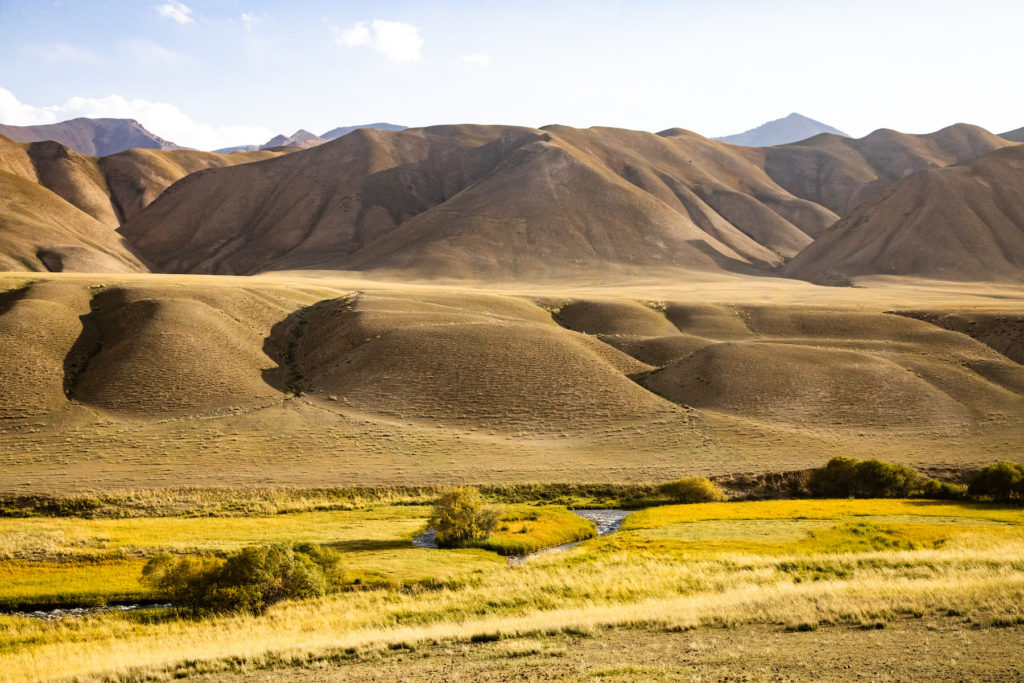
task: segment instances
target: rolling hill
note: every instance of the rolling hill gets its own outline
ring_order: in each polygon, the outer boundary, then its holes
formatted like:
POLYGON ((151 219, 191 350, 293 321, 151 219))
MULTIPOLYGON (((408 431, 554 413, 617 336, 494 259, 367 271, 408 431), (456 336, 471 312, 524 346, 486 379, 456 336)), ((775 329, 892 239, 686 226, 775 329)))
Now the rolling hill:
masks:
POLYGON ((856 275, 887 274, 954 280, 1024 279, 1024 146, 1011 146, 959 165, 921 171, 901 180, 858 207, 822 235, 783 269, 786 275, 826 283, 845 282, 856 275))
POLYGON ((30 126, 16 126, 0 124, 0 134, 18 142, 40 142, 50 140, 58 142, 78 153, 91 156, 104 156, 135 148, 170 150, 182 148, 155 135, 144 128, 139 122, 131 119, 97 118, 78 118, 58 123, 30 126))
POLYGON ((786 117, 771 121, 744 132, 713 139, 735 145, 754 147, 773 146, 801 141, 824 133, 847 137, 845 133, 831 126, 796 113, 792 113, 786 117))
POLYGON ((1024 143, 1024 128, 1020 128, 1018 129, 1000 134, 1000 137, 1002 137, 1013 142, 1024 143))

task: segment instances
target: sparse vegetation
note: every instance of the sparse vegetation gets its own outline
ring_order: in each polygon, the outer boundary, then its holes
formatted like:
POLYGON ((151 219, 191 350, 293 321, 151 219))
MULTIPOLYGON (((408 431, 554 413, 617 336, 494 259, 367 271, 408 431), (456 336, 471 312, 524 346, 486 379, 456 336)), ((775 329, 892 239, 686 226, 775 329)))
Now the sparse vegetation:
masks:
POLYGON ((502 510, 495 506, 487 504, 477 489, 470 487, 458 487, 442 494, 434 506, 429 523, 436 531, 437 544, 441 547, 458 547, 481 541, 487 538, 495 528, 502 514, 502 510))
POLYGON ((837 457, 830 460, 825 467, 812 471, 807 483, 808 490, 816 497, 835 498, 857 497, 862 498, 895 498, 906 497, 919 487, 922 479, 918 473, 906 466, 874 459, 862 461, 850 458, 837 457))
POLYGON ((697 477, 690 477, 681 479, 663 484, 658 487, 658 492, 677 503, 700 503, 725 501, 727 497, 717 485, 705 478, 697 477))
POLYGON ((248 546, 222 559, 187 556, 177 557, 164 553, 151 558, 142 570, 142 583, 153 588, 179 608, 188 609, 194 617, 205 611, 238 611, 261 614, 271 605, 283 600, 321 597, 339 582, 338 563, 341 557, 336 553, 313 544, 248 546))

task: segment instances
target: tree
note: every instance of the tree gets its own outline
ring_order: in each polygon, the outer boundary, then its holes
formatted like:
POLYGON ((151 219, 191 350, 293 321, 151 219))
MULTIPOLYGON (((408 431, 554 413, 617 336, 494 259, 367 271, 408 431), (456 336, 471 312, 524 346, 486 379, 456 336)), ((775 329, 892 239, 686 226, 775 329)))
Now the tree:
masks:
POLYGON ((273 604, 286 599, 298 599, 322 596, 338 579, 338 554, 311 544, 250 546, 233 553, 223 560, 214 558, 177 557, 167 554, 158 555, 147 562, 142 573, 143 583, 159 591, 178 608, 187 609, 195 616, 205 610, 220 611, 242 611, 260 614, 273 604))
POLYGON ((974 476, 969 485, 968 493, 973 496, 989 496, 998 501, 1009 501, 1015 497, 1024 499, 1024 464, 1018 464, 1007 461, 1003 461, 986 466, 974 476))
POLYGON ((471 487, 459 487, 444 493, 435 504, 429 523, 437 532, 436 539, 440 547, 456 547, 464 545, 471 541, 486 538, 492 533, 502 514, 501 509, 495 506, 486 505, 479 491, 471 487))
POLYGON ((679 503, 720 502, 728 499, 718 486, 706 478, 695 477, 681 479, 663 484, 658 487, 658 491, 679 503))

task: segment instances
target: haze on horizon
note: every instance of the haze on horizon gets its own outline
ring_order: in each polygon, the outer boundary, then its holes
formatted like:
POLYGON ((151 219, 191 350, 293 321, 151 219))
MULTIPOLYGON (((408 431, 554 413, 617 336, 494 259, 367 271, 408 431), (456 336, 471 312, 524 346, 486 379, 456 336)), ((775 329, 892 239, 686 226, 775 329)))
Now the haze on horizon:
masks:
POLYGON ((1024 92, 1014 86, 1024 4, 1003 0, 983 0, 970 5, 946 0, 922 5, 907 1, 834 3, 684 2, 517 3, 515 7, 487 2, 332 2, 312 0, 282 4, 261 0, 154 0, 78 2, 67 0, 0 0, 0 124, 29 125, 83 116, 135 118, 159 136, 201 150, 262 141, 304 127, 318 134, 336 126, 385 120, 411 126, 456 123, 603 125, 654 131, 680 126, 711 137, 736 133, 796 111, 860 137, 881 126, 922 134, 962 120, 998 132, 1024 126, 1024 92))

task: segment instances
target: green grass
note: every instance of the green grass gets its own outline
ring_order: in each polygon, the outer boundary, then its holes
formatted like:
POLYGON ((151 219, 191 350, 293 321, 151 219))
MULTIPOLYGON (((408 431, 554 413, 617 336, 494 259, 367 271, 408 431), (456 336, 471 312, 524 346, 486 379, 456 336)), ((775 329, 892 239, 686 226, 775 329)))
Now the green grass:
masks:
POLYGON ((488 538, 474 542, 473 546, 497 552, 502 555, 523 555, 546 548, 583 540, 597 536, 595 523, 559 506, 538 506, 516 505, 507 508, 496 530, 488 538))

